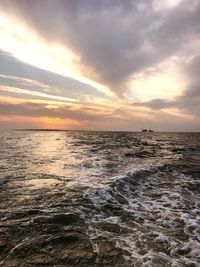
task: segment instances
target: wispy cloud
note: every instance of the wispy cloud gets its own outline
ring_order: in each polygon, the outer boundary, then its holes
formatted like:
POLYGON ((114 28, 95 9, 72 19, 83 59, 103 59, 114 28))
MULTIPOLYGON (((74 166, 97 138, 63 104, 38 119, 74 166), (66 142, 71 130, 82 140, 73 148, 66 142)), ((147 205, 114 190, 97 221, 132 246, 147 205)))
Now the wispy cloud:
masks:
POLYGON ((64 97, 55 95, 51 95, 46 93, 42 93, 38 91, 32 91, 18 88, 9 86, 0 86, 0 91, 13 93, 29 95, 34 96, 50 99, 61 101, 72 102, 76 102, 76 100, 71 98, 64 97))

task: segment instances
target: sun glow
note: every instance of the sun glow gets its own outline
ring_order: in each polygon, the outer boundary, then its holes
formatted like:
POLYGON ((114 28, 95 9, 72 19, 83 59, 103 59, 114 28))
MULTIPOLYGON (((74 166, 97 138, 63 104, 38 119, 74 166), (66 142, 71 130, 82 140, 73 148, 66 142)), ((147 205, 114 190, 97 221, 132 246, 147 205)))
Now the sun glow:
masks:
POLYGON ((45 117, 41 117, 38 122, 38 123, 42 125, 42 127, 47 128, 54 128, 63 129, 67 129, 74 126, 81 126, 81 123, 75 120, 69 119, 53 118, 45 117))
POLYGON ((164 69, 167 67, 165 65, 161 66, 159 70, 154 70, 148 74, 142 73, 135 76, 131 80, 128 85, 130 89, 130 94, 128 94, 128 99, 131 96, 138 100, 142 102, 147 101, 158 98, 161 99, 172 99, 175 97, 182 95, 184 91, 186 86, 186 82, 182 75, 180 70, 174 66, 173 60, 169 60, 168 65, 168 69, 164 69))
POLYGON ((81 66, 79 66, 79 57, 75 54, 67 47, 57 43, 48 43, 43 40, 40 36, 26 25, 24 25, 14 17, 8 17, 8 14, 0 13, 0 49, 10 53, 15 57, 20 60, 33 66, 59 74, 79 81, 83 83, 91 86, 95 89, 105 93, 108 95, 113 96, 113 93, 105 86, 87 78, 84 74, 83 70, 81 66))
POLYGON ((16 116, 0 116, 0 122, 3 123, 15 123, 17 122, 18 124, 22 123, 25 127, 23 128, 28 128, 30 124, 31 126, 32 124, 32 128, 51 129, 70 129, 74 127, 80 127, 83 125, 78 121, 70 119, 53 118, 47 117, 36 117, 16 116))

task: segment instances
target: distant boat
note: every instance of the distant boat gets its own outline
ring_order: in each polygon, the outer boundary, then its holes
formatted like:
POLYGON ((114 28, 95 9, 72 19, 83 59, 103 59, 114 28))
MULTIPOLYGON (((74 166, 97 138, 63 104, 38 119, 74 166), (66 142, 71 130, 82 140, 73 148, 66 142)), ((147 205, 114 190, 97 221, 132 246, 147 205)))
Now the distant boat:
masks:
POLYGON ((147 130, 149 129, 142 129, 142 132, 153 132, 153 130, 151 129, 147 130))

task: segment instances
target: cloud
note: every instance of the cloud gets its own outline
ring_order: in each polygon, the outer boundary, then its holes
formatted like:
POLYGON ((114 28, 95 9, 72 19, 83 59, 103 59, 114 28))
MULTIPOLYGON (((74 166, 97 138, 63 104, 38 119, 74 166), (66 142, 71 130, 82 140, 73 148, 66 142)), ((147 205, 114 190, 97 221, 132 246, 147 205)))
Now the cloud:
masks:
POLYGON ((42 93, 38 91, 29 90, 17 88, 15 87, 5 86, 1 87, 0 85, 0 89, 1 93, 5 93, 3 92, 14 94, 16 95, 17 94, 27 95, 32 97, 41 98, 51 99, 55 101, 57 100, 58 101, 72 102, 76 102, 76 100, 72 98, 62 97, 64 96, 53 95, 46 93, 42 93))
POLYGON ((142 102, 137 102, 133 103, 133 106, 138 107, 136 106, 147 107, 155 111, 158 110, 164 110, 174 108, 187 113, 187 114, 191 114, 196 116, 199 117, 200 103, 200 92, 199 87, 197 88, 192 88, 195 90, 190 90, 186 91, 184 95, 177 97, 173 100, 158 99, 154 99, 150 101, 142 102))
POLYGON ((190 117, 178 112, 167 112, 161 109, 153 110, 147 113, 142 107, 132 108, 132 110, 129 106, 104 110, 100 108, 81 106, 73 106, 62 104, 39 102, 41 103, 33 102, 23 102, 22 100, 19 102, 4 101, 0 101, 0 129, 29 128, 53 128, 68 129, 91 130, 103 130, 140 131, 143 127, 152 128, 157 131, 190 131, 192 128, 195 132, 199 130, 199 117, 190 117), (161 121, 165 121, 162 125, 161 121))
POLYGON ((137 102, 133 103, 133 106, 137 107, 139 106, 143 107, 147 107, 153 110, 164 110, 174 108, 187 113, 187 114, 191 114, 196 116, 199 117, 200 103, 200 97, 199 86, 198 89, 194 88, 194 90, 192 90, 186 91, 184 95, 177 97, 173 100, 158 99, 154 99, 150 101, 142 102, 137 102))
POLYGON ((183 111, 189 114, 199 117, 200 105, 200 78, 199 74, 200 64, 200 56, 196 57, 194 57, 186 63, 185 64, 183 68, 186 78, 187 76, 188 83, 185 90, 182 95, 176 97, 172 100, 160 99, 154 99, 149 101, 141 102, 137 102, 133 103, 133 106, 138 106, 147 107, 153 110, 162 110, 171 108, 175 108, 183 111))
POLYGON ((195 129, 199 128, 200 93, 200 80, 199 76, 200 62, 200 0, 173 0, 139 0, 61 0, 57 1, 51 0, 8 0, 0 2, 0 18, 4 18, 0 23, 7 22, 2 26, 3 34, 0 38, 0 80, 2 90, 1 95, 36 99, 53 98, 58 100, 71 98, 78 101, 73 105, 59 105, 51 110, 45 103, 0 103, 0 115, 9 116, 46 117, 76 120, 93 129, 120 129, 135 130, 145 127, 170 130, 195 129), (107 87, 111 90, 112 94, 107 93, 107 87), (166 125, 162 123, 165 119, 166 125))
POLYGON ((91 108, 83 106, 70 106, 63 104, 40 103, 22 102, 0 102, 0 129, 35 128, 56 128, 63 129, 96 130, 119 130, 128 129, 134 126, 130 124, 130 120, 136 122, 138 115, 130 118, 121 114, 114 110, 104 110, 95 108, 91 108))
POLYGON ((5 51, 0 50, 0 84, 3 85, 17 87, 22 89, 39 91, 46 93, 47 91, 52 94, 58 94, 63 97, 68 97, 75 98, 81 95, 88 95, 105 98, 107 96, 101 92, 97 91, 94 87, 87 85, 76 80, 59 75, 49 71, 43 70, 33 66, 31 66, 16 59, 9 53, 3 52, 5 51))
POLYGON ((34 103, 28 102, 18 103, 0 102, 0 114, 6 116, 15 116, 38 117, 47 117, 51 118, 70 119, 81 121, 96 121, 98 116, 99 121, 105 120, 109 113, 105 112, 99 112, 98 109, 93 108, 93 109, 85 107, 72 106, 62 105, 53 105, 42 103, 34 103))
POLYGON ((116 0, 90 0, 82 1, 62 0, 58 1, 48 0, 41 1, 37 0, 33 1, 21 0, 10 0, 1 2, 1 7, 8 12, 10 12, 18 17, 36 31, 48 42, 56 42, 64 44, 76 54, 78 55, 77 65, 80 70, 90 79, 109 86, 111 90, 119 95, 124 93, 127 89, 127 82, 130 76, 145 70, 180 52, 184 46, 195 38, 199 38, 200 12, 200 3, 198 0, 188 1, 182 1, 174 7, 158 9, 156 5, 156 1, 150 0, 143 0, 139 1, 131 0, 124 1, 116 0), (49 19, 43 14, 48 14, 49 19))
POLYGON ((159 110, 167 108, 176 106, 177 105, 173 102, 168 101, 163 99, 155 99, 153 100, 144 102, 134 103, 133 102, 133 106, 141 106, 148 107, 154 110, 159 110))

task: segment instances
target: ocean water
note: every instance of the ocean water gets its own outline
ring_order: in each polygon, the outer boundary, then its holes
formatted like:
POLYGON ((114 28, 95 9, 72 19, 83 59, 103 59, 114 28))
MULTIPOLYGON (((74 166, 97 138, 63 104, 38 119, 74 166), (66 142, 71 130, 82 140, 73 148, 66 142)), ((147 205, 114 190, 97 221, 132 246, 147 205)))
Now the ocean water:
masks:
POLYGON ((1 131, 0 136, 0 266, 18 267, 41 266, 126 266, 165 267, 200 266, 200 137, 200 133, 139 133, 105 132, 41 131, 1 131))

